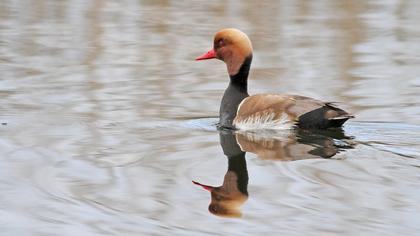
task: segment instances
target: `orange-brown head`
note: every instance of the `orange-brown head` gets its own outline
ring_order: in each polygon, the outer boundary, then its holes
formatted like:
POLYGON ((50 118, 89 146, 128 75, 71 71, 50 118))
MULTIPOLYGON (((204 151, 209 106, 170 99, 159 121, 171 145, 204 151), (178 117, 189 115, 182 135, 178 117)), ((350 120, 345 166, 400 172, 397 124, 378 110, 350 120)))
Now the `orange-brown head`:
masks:
POLYGON ((226 217, 230 217, 237 218, 242 216, 241 210, 241 206, 247 201, 248 195, 239 191, 238 186, 234 186, 237 182, 237 176, 233 172, 229 171, 225 174, 225 179, 223 185, 219 187, 208 186, 195 181, 191 181, 195 184, 210 192, 211 194, 211 201, 209 205, 208 210, 213 214, 219 216, 226 217), (235 184, 231 183, 234 182, 235 184))
POLYGON ((238 73, 240 68, 244 62, 246 58, 252 57, 252 45, 250 40, 246 34, 239 30, 234 28, 227 28, 217 32, 214 38, 214 42, 213 49, 202 55, 196 58, 196 60, 203 60, 216 58, 221 60, 226 63, 229 75, 234 75, 238 73))

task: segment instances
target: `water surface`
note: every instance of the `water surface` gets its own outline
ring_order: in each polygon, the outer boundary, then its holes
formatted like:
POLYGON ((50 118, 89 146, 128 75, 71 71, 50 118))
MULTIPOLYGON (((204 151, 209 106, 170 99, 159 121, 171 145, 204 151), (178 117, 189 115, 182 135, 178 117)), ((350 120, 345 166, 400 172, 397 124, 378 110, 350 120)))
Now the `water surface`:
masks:
POLYGON ((290 235, 417 235, 420 229, 420 119, 420 42, 420 3, 416 1, 359 1, 350 3, 334 1, 129 1, 6 1, 0 1, 0 235, 259 235, 264 233, 290 235), (193 58, 210 49, 214 32, 225 27, 238 27, 249 35, 254 44, 254 58, 249 83, 250 93, 273 92, 298 94, 341 103, 341 107, 355 114, 357 118, 347 123, 342 131, 327 133, 290 131, 258 134, 233 134, 220 132, 215 129, 220 99, 227 82, 225 67, 220 61, 194 62, 193 58), (223 196, 214 195, 212 209, 210 193, 191 181, 218 188, 223 196))

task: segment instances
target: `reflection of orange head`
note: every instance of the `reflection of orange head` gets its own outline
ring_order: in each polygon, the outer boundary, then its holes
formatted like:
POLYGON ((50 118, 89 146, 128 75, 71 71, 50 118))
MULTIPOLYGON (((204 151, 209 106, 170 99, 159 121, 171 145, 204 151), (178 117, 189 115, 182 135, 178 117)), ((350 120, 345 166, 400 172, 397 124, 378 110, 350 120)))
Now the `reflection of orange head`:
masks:
POLYGON ((231 178, 234 177, 232 180, 236 181, 236 175, 228 172, 225 177, 225 181, 223 185, 219 187, 215 187, 206 185, 193 181, 193 183, 202 187, 211 193, 211 201, 208 208, 211 213, 218 216, 227 217, 241 217, 242 215, 240 208, 248 198, 247 194, 240 192, 236 184, 228 183, 232 181, 226 181, 227 176, 231 178))
POLYGON ((237 218, 242 216, 241 207, 245 202, 247 200, 248 196, 238 191, 239 192, 230 193, 224 192, 222 188, 215 188, 211 193, 211 202, 208 209, 213 214, 219 216, 226 217, 230 217, 237 218))

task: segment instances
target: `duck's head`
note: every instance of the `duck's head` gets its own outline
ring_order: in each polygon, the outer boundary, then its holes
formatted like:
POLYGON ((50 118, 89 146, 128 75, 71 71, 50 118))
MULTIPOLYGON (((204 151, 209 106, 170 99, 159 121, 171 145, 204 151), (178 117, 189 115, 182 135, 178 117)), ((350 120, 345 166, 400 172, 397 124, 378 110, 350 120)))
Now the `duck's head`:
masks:
POLYGON ((214 39, 213 49, 202 55, 196 58, 196 60, 203 60, 216 58, 221 60, 226 63, 229 75, 234 75, 238 73, 242 65, 246 59, 252 59, 252 45, 250 40, 246 34, 239 30, 234 28, 228 28, 218 31, 215 36, 214 39))
POLYGON ((248 198, 248 195, 236 190, 231 191, 227 191, 223 186, 217 187, 202 184, 198 182, 193 181, 193 183, 203 188, 211 193, 211 201, 208 208, 209 212, 217 216, 233 218, 237 218, 242 216, 241 210, 241 206, 245 203, 248 198))

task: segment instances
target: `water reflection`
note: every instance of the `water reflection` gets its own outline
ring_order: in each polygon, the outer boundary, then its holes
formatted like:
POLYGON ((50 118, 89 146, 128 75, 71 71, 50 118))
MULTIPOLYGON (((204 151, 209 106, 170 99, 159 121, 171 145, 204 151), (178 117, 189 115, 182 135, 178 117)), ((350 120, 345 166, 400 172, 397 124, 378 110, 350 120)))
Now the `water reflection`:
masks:
POLYGON ((228 160, 228 169, 225 175, 222 186, 216 187, 205 185, 194 181, 194 183, 201 186, 211 193, 211 201, 208 209, 212 213, 219 216, 236 217, 241 217, 240 207, 244 204, 248 197, 247 187, 248 185, 248 173, 246 165, 245 153, 238 144, 235 138, 235 134, 231 131, 224 130, 220 132, 220 141, 224 154, 228 160))
POLYGON ((259 158, 263 159, 285 161, 293 161, 314 158, 331 158, 342 150, 353 148, 354 144, 351 137, 345 135, 342 129, 335 129, 331 130, 292 130, 280 133, 275 131, 253 132, 236 132, 228 130, 221 130, 219 133, 221 146, 224 154, 228 160, 228 168, 222 185, 217 187, 203 184, 195 181, 192 182, 210 192, 211 196, 211 200, 208 209, 214 215, 226 217, 242 217, 241 206, 248 200, 248 174, 245 156, 246 152, 250 152, 256 154, 259 158))
MULTIPOLYGON (((164 0, 86 1, 76 0, 48 1, 35 0, 27 1, 1 0, 0 6, 0 121, 8 124, 0 126, 0 235, 90 235, 229 235, 257 235, 267 232, 277 235, 417 235, 420 230, 420 134, 420 26, 420 1, 413 0, 319 1, 235 1, 172 1, 164 0), (192 60, 195 56, 208 46, 214 32, 224 27, 236 27, 250 35, 255 51, 250 83, 251 93, 284 93, 299 94, 333 102, 339 101, 357 116, 357 120, 348 123, 345 128, 346 134, 356 136, 358 145, 352 150, 332 157, 345 160, 333 161, 317 158, 317 151, 332 156, 336 149, 313 143, 307 146, 298 134, 291 138, 283 137, 283 159, 295 159, 303 154, 316 158, 299 161, 271 161, 274 157, 267 149, 256 161, 252 153, 246 154, 249 177, 249 198, 241 210, 246 220, 232 220, 213 217, 205 209, 211 200, 205 191, 189 182, 193 179, 216 186, 220 186, 226 171, 226 158, 220 152, 219 141, 212 126, 202 122, 184 124, 189 117, 217 117, 221 96, 228 80, 225 69, 216 60, 205 66, 192 60)), ((340 139, 333 139, 335 145, 340 145, 340 139)))

